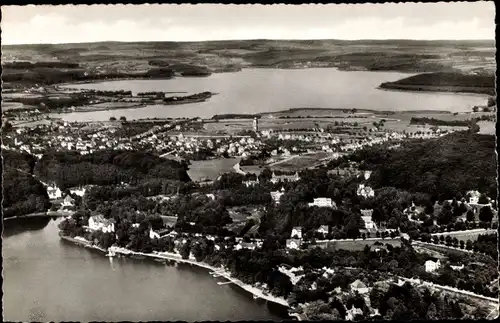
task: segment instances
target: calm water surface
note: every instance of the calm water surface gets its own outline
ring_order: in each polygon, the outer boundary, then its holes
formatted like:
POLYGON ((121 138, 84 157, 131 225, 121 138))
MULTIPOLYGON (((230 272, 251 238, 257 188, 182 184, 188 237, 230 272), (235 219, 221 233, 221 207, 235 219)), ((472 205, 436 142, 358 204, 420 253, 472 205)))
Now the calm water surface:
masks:
POLYGON ((382 83, 408 77, 408 74, 388 72, 339 71, 333 68, 293 69, 245 69, 240 72, 214 74, 208 77, 182 77, 166 80, 133 80, 111 81, 98 83, 67 85, 71 87, 86 89, 111 90, 130 90, 134 93, 152 91, 181 92, 196 93, 207 91, 219 93, 205 102, 181 105, 165 106, 154 105, 142 108, 76 113, 52 115, 70 121, 106 121, 112 116, 125 116, 129 119, 175 117, 211 117, 216 114, 237 113, 257 113, 279 111, 294 108, 310 108, 367 109, 389 111, 420 110, 441 110, 457 112, 470 111, 474 105, 486 104, 485 96, 464 94, 438 93, 422 93, 380 90, 376 88, 382 83))
POLYGON ((101 254, 60 240, 57 227, 59 220, 31 219, 23 221, 15 220, 5 222, 2 251, 3 255, 3 295, 4 320, 9 321, 147 321, 250 320, 268 320, 279 321, 286 311, 277 305, 254 301, 251 295, 231 285, 218 285, 205 269, 186 265, 172 266, 147 260, 115 259, 112 262, 101 254))

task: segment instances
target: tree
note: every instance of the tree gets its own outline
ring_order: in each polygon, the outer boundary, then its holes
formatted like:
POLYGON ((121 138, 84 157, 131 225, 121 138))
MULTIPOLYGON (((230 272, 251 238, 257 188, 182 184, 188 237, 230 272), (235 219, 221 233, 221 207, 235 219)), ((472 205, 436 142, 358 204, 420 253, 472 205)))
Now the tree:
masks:
POLYGON ((126 117, 124 116, 120 116, 120 121, 127 121, 126 117))
POLYGON ((491 206, 485 206, 481 208, 479 215, 479 219, 484 222, 489 223, 492 221, 493 217, 493 213, 490 207, 491 206))
POLYGON ((434 205, 433 207, 432 203, 427 203, 425 207, 424 212, 425 214, 432 215, 434 212, 434 205))
POLYGON ((116 121, 116 118, 115 117, 111 117, 110 116, 109 121, 116 121))
POLYGON ((485 194, 481 194, 478 200, 478 204, 488 204, 489 202, 489 201, 486 195, 485 194))
POLYGON ((449 223, 453 220, 453 216, 451 207, 447 207, 447 205, 443 206, 437 218, 437 223, 440 225, 446 225, 449 223))
POLYGON ((472 250, 473 246, 473 244, 471 240, 469 238, 466 242, 466 249, 468 250, 472 250))
POLYGON ((474 221, 474 213, 471 209, 467 211, 466 218, 467 221, 470 222, 474 221))
POLYGON ((427 320, 436 320, 439 318, 437 312, 436 307, 434 303, 431 303, 428 308, 427 310, 426 317, 427 320))
POLYGON ((381 210, 379 208, 375 208, 372 213, 372 221, 378 224, 381 222, 385 221, 385 216, 381 210))
POLYGON ((460 242, 460 248, 463 249, 464 249, 465 245, 465 242, 462 240, 460 240, 459 244, 460 242))
POLYGON ((376 287, 372 289, 370 293, 370 299, 371 307, 375 309, 379 309, 380 307, 381 302, 384 296, 384 292, 380 289, 376 287))

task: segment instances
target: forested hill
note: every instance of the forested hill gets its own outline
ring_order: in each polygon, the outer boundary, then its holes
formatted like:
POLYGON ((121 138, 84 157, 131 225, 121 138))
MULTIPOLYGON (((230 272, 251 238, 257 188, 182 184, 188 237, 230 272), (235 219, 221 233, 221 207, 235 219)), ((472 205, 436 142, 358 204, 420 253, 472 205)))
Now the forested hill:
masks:
POLYGON ((32 155, 26 153, 22 153, 12 150, 8 150, 6 149, 2 151, 3 163, 3 167, 8 168, 12 168, 17 169, 23 172, 32 174, 34 167, 36 163, 36 158, 32 155))
POLYGON ((463 131, 450 134, 436 139, 418 142, 413 141, 403 144, 400 150, 374 150, 358 154, 359 159, 365 159, 366 167, 376 170, 370 179, 373 186, 378 187, 390 186, 414 192, 422 192, 446 198, 454 198, 458 192, 463 194, 469 190, 477 190, 488 194, 491 198, 496 197, 497 186, 496 179, 497 164, 495 150, 495 136, 476 134, 469 131, 463 131))
POLYGON ((442 73, 425 73, 412 76, 393 82, 382 83, 379 87, 386 89, 392 89, 412 91, 439 91, 454 92, 477 93, 492 95, 495 95, 495 75, 490 75, 486 74, 482 75, 473 75, 458 73, 440 72, 442 73))
POLYGON ((143 152, 131 151, 108 150, 106 151, 100 151, 86 155, 81 155, 76 152, 53 152, 44 154, 35 167, 35 174, 45 181, 54 182, 63 190, 70 187, 85 185, 110 185, 124 183, 136 184, 138 181, 149 178, 159 179, 174 180, 184 182, 190 181, 187 171, 187 166, 176 161, 161 158, 155 155, 143 152))
POLYGON ((33 213, 46 211, 50 205, 48 196, 45 188, 42 183, 31 175, 35 162, 35 158, 29 154, 21 153, 9 150, 2 151, 3 163, 3 199, 2 203, 3 217, 5 218, 33 213))

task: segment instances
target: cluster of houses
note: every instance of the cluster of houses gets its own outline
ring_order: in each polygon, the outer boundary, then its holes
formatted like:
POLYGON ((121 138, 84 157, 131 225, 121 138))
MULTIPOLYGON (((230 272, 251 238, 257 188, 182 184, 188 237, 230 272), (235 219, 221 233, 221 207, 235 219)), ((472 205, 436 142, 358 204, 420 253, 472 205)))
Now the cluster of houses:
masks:
POLYGON ((153 134, 143 138, 139 141, 139 145, 148 146, 160 152, 167 151, 171 154, 178 157, 184 154, 193 154, 200 151, 207 150, 219 155, 226 155, 233 156, 248 157, 251 153, 258 152, 263 143, 260 140, 249 137, 232 138, 228 137, 211 137, 190 136, 181 134, 175 135, 169 137, 163 134, 153 134))
MULTIPOLYGON (((14 149, 18 149, 36 155, 40 155, 49 148, 64 151, 68 150, 77 151, 83 155, 92 153, 95 151, 107 149, 129 150, 134 149, 130 143, 117 139, 115 135, 116 129, 113 127, 101 127, 96 129, 89 125, 83 124, 73 124, 66 122, 54 122, 50 124, 43 124, 37 125, 31 128, 20 128, 16 129, 16 137, 5 136, 7 140, 11 142, 14 149)), ((10 147, 7 141, 6 146, 10 147)))

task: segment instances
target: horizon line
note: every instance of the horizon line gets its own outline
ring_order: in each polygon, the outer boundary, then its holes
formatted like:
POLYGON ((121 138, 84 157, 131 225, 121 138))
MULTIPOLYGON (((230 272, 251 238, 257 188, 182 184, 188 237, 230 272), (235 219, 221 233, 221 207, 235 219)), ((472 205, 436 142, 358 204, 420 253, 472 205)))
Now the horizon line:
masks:
POLYGON ((471 42, 480 42, 491 41, 495 42, 496 38, 490 39, 481 38, 477 39, 423 39, 401 38, 373 39, 367 38, 353 39, 331 38, 318 38, 306 39, 308 38, 291 39, 253 38, 246 39, 223 39, 201 40, 132 40, 128 41, 106 40, 98 41, 76 42, 39 43, 24 43, 8 44, 2 43, 2 47, 7 46, 41 45, 61 45, 84 44, 113 43, 197 43, 214 42, 247 41, 342 41, 349 42, 372 41, 408 41, 438 42, 442 41, 453 42, 453 41, 464 42, 468 41, 471 42))

